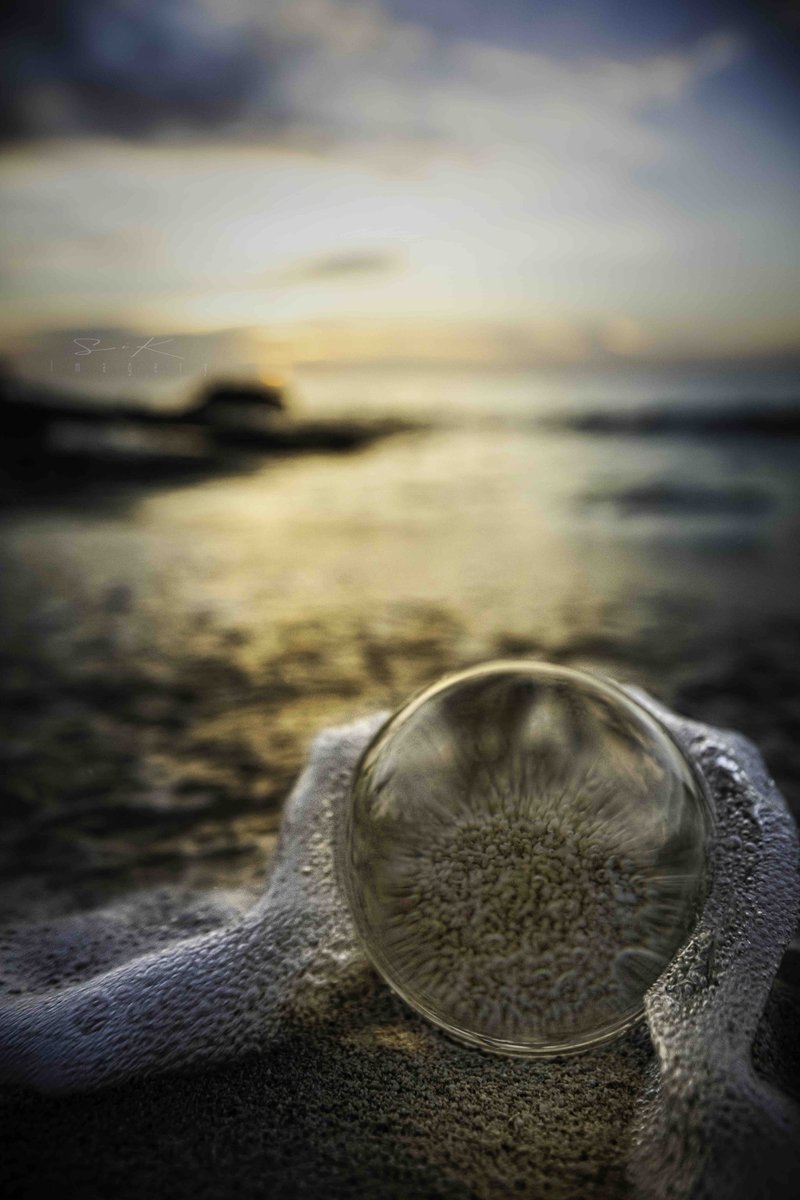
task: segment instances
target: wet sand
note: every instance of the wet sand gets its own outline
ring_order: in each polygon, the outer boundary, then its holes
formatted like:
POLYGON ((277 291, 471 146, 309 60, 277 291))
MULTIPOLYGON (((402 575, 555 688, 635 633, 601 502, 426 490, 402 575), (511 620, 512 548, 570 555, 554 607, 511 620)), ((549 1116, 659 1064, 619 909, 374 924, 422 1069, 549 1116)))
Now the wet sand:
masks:
MULTIPOLYGON (((687 439, 640 431, 611 436, 502 419, 401 435, 344 459, 322 456, 270 462, 246 474, 184 482, 123 486, 20 505, 0 515, 4 817, 0 834, 0 906, 6 923, 91 907, 141 888, 233 889, 243 902, 258 893, 274 848, 282 803, 318 729, 400 701, 444 672, 497 656, 530 655, 598 670, 648 689, 679 712, 747 733, 759 746, 796 815, 800 810, 800 515, 798 444, 767 436, 687 439)), ((239 1162, 266 1079, 299 1070, 315 1049, 306 1043, 276 1049, 275 1060, 192 1080, 174 1079, 129 1088, 111 1101, 114 1127, 128 1130, 129 1144, 113 1149, 104 1099, 34 1105, 23 1120, 52 1122, 56 1158, 91 1195, 118 1184, 153 1134, 152 1120, 192 1094, 207 1116, 228 1104, 240 1111, 218 1163, 239 1162), (102 1158, 91 1187, 83 1166, 102 1158)), ((273 1168, 289 1196, 302 1191, 301 1175, 271 1160, 273 1154, 310 1153, 321 1117, 302 1089, 266 1122, 238 1183, 245 1195, 273 1168)), ((204 1194, 200 1177, 215 1178, 198 1130, 174 1129, 185 1193, 204 1194)), ((339 1181, 364 1181, 370 1142, 356 1139, 341 1149, 339 1181)), ((594 1180, 586 1195, 620 1195, 622 1186, 611 1150, 605 1178, 594 1180)), ((402 1174, 386 1194, 431 1194, 402 1174)), ((170 1148, 158 1134, 151 1178, 164 1171, 170 1148)), ((354 1052, 331 1070, 359 1073, 354 1052)), ((797 970, 793 953, 783 964, 787 981, 797 970)), ((793 994, 780 989, 776 1003, 794 1004, 793 994)))

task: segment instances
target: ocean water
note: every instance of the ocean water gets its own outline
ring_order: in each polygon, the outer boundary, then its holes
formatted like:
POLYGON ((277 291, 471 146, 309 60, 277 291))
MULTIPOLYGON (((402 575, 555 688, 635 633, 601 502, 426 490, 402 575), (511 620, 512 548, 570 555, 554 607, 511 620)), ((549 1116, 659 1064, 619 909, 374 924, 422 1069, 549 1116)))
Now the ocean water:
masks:
POLYGON ((296 410, 317 416, 401 414, 423 425, 354 454, 264 459, 247 471, 148 486, 120 483, 20 505, 0 513, 6 822, 0 836, 5 904, 86 904, 127 887, 163 882, 257 886, 275 839, 281 803, 315 733, 322 727, 401 700, 442 673, 492 657, 523 654, 576 663, 644 686, 695 715, 742 727, 766 747, 771 766, 792 795, 800 777, 797 755, 800 569, 800 437, 753 434, 739 418, 722 431, 693 426, 697 413, 753 413, 800 398, 800 377, 786 373, 574 373, 314 370, 297 375, 296 410), (568 426, 575 414, 685 412, 688 422, 661 433, 623 425, 604 433, 568 426))
POLYGON ((489 417, 529 418, 552 412, 595 411, 664 407, 691 410, 699 406, 723 409, 740 404, 760 406, 783 402, 800 403, 800 368, 773 368, 709 366, 639 367, 629 365, 623 368, 558 367, 534 369, 409 368, 401 367, 308 367, 298 370, 294 378, 295 399, 315 411, 340 413, 402 413, 435 420, 466 420, 489 417))
POLYGON ((334 489, 355 523, 363 489, 371 489, 370 521, 387 520, 386 537, 375 533, 382 568, 387 547, 400 568, 406 555, 424 554, 424 562, 411 561, 392 578, 392 587, 446 596, 448 578, 454 588, 449 603, 477 604, 485 621, 497 618, 505 630, 541 619, 554 620, 559 607, 625 600, 633 611, 653 595, 687 601, 696 598, 722 615, 731 607, 796 612, 795 569, 800 493, 800 442, 779 436, 753 436, 737 422, 711 433, 691 428, 692 417, 750 414, 800 406, 800 376, 789 372, 696 371, 584 372, 353 372, 308 372, 297 381, 298 401, 308 411, 326 413, 404 413, 433 424, 428 437, 387 444, 363 463, 364 479, 351 491, 334 489), (669 412, 679 427, 667 435, 648 436, 624 425, 625 416, 669 412), (552 424, 607 413, 620 414, 622 428, 604 436, 552 424), (420 538, 391 536, 414 526, 420 538))

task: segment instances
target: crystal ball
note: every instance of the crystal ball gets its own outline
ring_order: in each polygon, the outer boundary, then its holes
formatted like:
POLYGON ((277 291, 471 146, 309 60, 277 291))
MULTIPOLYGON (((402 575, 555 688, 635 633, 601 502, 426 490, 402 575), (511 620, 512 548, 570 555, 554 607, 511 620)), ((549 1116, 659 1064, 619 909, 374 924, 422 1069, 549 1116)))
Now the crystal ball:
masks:
POLYGON ((644 995, 691 933, 706 893, 712 809, 701 777, 664 726, 645 708, 612 681, 545 663, 500 661, 446 677, 411 700, 382 727, 363 754, 355 776, 337 846, 338 868, 364 950, 385 981, 412 1007, 459 1040, 504 1054, 547 1055, 577 1052, 617 1037, 643 1016, 644 995))

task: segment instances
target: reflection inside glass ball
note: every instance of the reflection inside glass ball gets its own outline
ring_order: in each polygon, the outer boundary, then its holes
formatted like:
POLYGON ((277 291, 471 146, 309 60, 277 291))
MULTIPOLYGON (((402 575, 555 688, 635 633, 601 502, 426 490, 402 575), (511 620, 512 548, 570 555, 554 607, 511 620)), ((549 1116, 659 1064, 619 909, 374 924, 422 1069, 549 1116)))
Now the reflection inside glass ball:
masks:
POLYGON ((355 778, 338 848, 339 867, 358 930, 370 959, 388 983, 413 1007, 458 1038, 506 1054, 549 1054, 577 1051, 617 1036, 642 1015, 644 995, 691 932, 704 896, 711 811, 701 780, 664 727, 617 685, 579 672, 532 662, 500 662, 448 677, 412 700, 383 727, 364 754, 355 778))

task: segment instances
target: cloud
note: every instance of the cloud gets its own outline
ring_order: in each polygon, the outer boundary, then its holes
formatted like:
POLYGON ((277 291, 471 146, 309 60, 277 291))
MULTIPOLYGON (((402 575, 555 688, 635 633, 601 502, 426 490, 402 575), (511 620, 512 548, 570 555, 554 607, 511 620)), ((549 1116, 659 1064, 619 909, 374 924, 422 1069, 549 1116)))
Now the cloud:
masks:
POLYGON ((638 145, 643 138, 632 118, 650 107, 677 103, 700 79, 724 69, 740 55, 743 43, 731 33, 712 33, 682 53, 651 55, 635 63, 597 57, 569 63, 539 51, 502 49, 479 41, 443 39, 421 25, 397 19, 378 3, 361 0, 141 0, 32 0, 5 20, 3 66, 11 97, 0 115, 6 137, 107 133, 128 138, 171 138, 210 132, 251 140, 293 141, 318 146, 396 144, 416 147, 539 144, 546 150, 569 150, 564 139, 576 138, 576 151, 638 145))
POLYGON ((456 364, 475 367, 504 365, 513 367, 557 363, 577 363, 589 360, 595 352, 593 331, 574 321, 554 319, 508 321, 496 320, 406 320, 402 321, 330 319, 325 321, 300 322, 284 331, 292 360, 299 365, 364 364, 456 364))
POLYGON ((271 68, 270 46, 250 19, 232 6, 195 0, 32 0, 25 6, 13 5, 3 24, 3 72, 9 87, 2 114, 4 132, 9 136, 103 131, 132 137, 149 135, 169 127, 215 128, 230 122, 257 93, 268 99, 271 68))
POLYGON ((5 218, 0 247, 9 281, 0 320, 15 329, 74 320, 180 324, 202 328, 245 323, 309 329, 309 358, 390 358, 401 351, 432 362, 469 353, 477 361, 584 361, 587 356, 647 357, 696 329, 702 337, 757 310, 774 323, 792 309, 791 275, 797 260, 788 169, 760 125, 707 119, 693 96, 703 82, 734 64, 748 48, 733 32, 717 31, 675 52, 619 57, 593 49, 567 59, 540 42, 504 47, 466 37, 443 36, 392 15, 381 3, 344 0, 35 0, 7 43, 16 81, 5 129, 24 141, 6 154, 0 192, 5 218), (385 334, 368 322, 386 320, 385 334))
POLYGON ((388 252, 367 250, 361 251, 356 250, 325 255, 287 267, 275 276, 270 275, 268 280, 288 284, 322 281, 347 277, 388 273, 398 269, 401 261, 400 256, 388 252))

